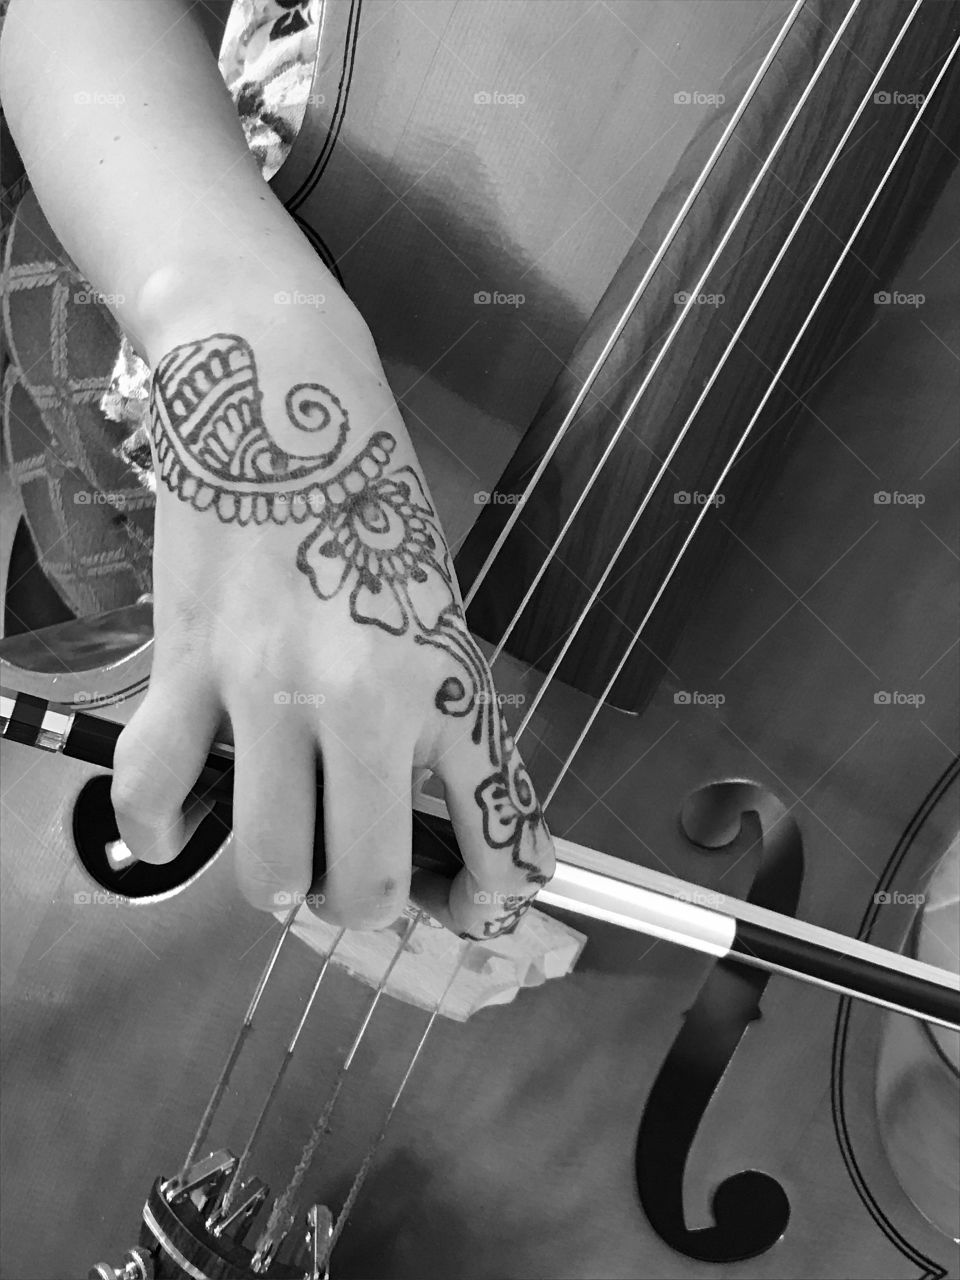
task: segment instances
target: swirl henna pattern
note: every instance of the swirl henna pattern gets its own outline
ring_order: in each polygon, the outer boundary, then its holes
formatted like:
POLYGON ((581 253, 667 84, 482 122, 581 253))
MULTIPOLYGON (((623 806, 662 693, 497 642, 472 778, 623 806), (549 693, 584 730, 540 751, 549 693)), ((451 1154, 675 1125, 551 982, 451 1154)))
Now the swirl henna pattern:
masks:
POLYGON ((303 451, 286 451, 266 427, 254 353, 243 337, 221 333, 174 348, 159 361, 151 383, 150 414, 160 482, 197 511, 213 510, 222 523, 254 524, 318 521, 298 547, 296 563, 319 599, 328 600, 348 589, 351 619, 400 637, 412 631, 414 642, 447 652, 457 668, 436 691, 435 706, 445 716, 472 718, 471 739, 486 752, 492 772, 474 790, 488 847, 508 852, 533 892, 504 899, 504 913, 484 925, 483 939, 514 931, 546 876, 538 869, 537 848, 548 835, 544 818, 506 722, 500 714, 489 667, 465 623, 449 554, 434 508, 414 467, 401 465, 386 473, 397 442, 388 431, 375 432, 348 463, 338 467, 350 436, 348 411, 333 392, 318 383, 296 383, 284 397, 287 423, 303 436, 303 451))

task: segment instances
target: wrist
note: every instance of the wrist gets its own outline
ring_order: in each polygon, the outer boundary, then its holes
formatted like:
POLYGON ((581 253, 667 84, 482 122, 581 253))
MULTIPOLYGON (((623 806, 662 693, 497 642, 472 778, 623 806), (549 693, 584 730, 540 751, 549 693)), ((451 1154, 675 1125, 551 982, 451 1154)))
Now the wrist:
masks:
POLYGON ((284 351, 286 344, 348 345, 379 368, 370 331, 334 276, 307 246, 305 251, 277 253, 270 245, 268 262, 239 252, 227 262, 213 254, 201 256, 183 255, 151 273, 139 291, 128 328, 132 341, 151 368, 172 348, 216 332, 235 332, 246 338, 255 349, 284 351))

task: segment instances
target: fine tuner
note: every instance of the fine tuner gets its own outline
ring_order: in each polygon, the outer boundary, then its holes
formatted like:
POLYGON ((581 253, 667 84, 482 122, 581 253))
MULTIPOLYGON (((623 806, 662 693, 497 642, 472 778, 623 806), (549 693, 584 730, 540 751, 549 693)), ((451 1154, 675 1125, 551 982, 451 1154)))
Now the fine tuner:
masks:
POLYGON ((271 1204, 266 1222, 254 1236, 253 1224, 269 1201, 270 1189, 259 1177, 243 1178, 252 1148, 265 1124, 344 929, 340 930, 322 963, 285 1054, 239 1157, 224 1149, 200 1158, 199 1154, 254 1025, 255 1015, 299 909, 292 909, 263 970, 237 1036, 213 1090, 178 1176, 156 1179, 143 1208, 139 1244, 129 1250, 120 1269, 100 1262, 88 1272, 88 1280, 219 1280, 330 1280, 330 1258, 386 1136, 387 1128, 449 992, 475 943, 459 942, 446 982, 428 1017, 379 1128, 358 1168, 336 1217, 326 1205, 314 1204, 300 1220, 296 1208, 301 1187, 328 1130, 343 1086, 397 961, 426 916, 412 908, 398 943, 371 997, 330 1093, 309 1136, 286 1188, 271 1204))
POLYGON ((221 1193, 238 1161, 228 1151, 219 1151, 193 1165, 184 1175, 167 1181, 157 1178, 142 1211, 141 1243, 129 1248, 119 1268, 101 1262, 89 1270, 87 1280, 171 1280, 187 1275, 219 1280, 260 1276, 277 1280, 330 1280, 328 1261, 333 1225, 332 1215, 325 1206, 313 1205, 306 1215, 301 1236, 292 1236, 286 1258, 275 1256, 258 1260, 244 1242, 252 1223, 268 1197, 268 1188, 256 1177, 244 1186, 241 1202, 225 1216, 219 1208, 221 1193))

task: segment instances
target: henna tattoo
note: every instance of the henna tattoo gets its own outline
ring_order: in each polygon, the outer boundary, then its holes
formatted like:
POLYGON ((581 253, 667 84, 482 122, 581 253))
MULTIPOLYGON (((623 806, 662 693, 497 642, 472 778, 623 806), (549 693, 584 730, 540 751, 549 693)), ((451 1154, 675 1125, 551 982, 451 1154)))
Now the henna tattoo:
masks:
MULTIPOLYGON (((292 514, 302 521, 312 512, 305 501, 297 515, 290 510, 291 483, 310 482, 298 491, 323 509, 325 473, 341 454, 349 431, 347 414, 337 397, 320 384, 308 383, 292 387, 285 400, 288 419, 295 428, 313 437, 309 454, 287 452, 267 430, 262 413, 262 401, 252 349, 241 337, 219 334, 175 348, 160 360, 153 375, 150 399, 151 424, 162 481, 179 497, 201 511, 212 506, 222 521, 283 523, 292 514)), ((387 461, 383 440, 367 444, 365 474, 381 471, 387 461)))
POLYGON ((359 623, 372 623, 398 636, 406 633, 414 622, 423 627, 423 616, 436 592, 431 572, 442 580, 449 598, 453 599, 452 572, 446 562, 446 551, 434 512, 412 467, 406 466, 387 477, 374 479, 354 494, 348 492, 341 503, 331 503, 321 517, 320 526, 299 546, 297 566, 307 575, 316 594, 322 599, 330 599, 351 583, 350 606, 352 618, 359 623), (380 596, 377 616, 372 616, 373 600, 380 596), (423 601, 418 603, 418 588, 426 587, 423 601))
POLYGON ((533 904, 535 894, 526 897, 520 896, 504 899, 507 910, 500 915, 483 923, 480 935, 464 931, 459 934, 459 938, 477 941, 483 941, 511 934, 516 931, 523 917, 533 904))
MULTIPOLYGON (((412 631, 415 642, 445 651, 457 668, 436 690, 435 705, 444 716, 472 717, 471 739, 486 750, 491 771, 474 791, 488 847, 506 851, 529 884, 540 887, 549 879, 538 869, 538 844, 548 835, 544 818, 506 722, 499 713, 492 678, 483 654, 469 633, 457 593, 452 565, 434 508, 414 467, 400 466, 386 473, 397 442, 388 431, 375 432, 348 463, 339 466, 349 438, 349 412, 333 392, 319 383, 298 383, 288 391, 284 403, 289 450, 267 427, 253 350, 241 336, 220 333, 176 347, 158 362, 150 389, 150 417, 160 479, 174 495, 197 511, 213 510, 222 523, 254 524, 318 521, 298 547, 296 562, 318 598, 328 601, 348 589, 351 619, 399 636, 412 631)), ((510 910, 484 925, 484 938, 513 932, 533 896, 511 900, 510 910)))
POLYGON ((415 635, 415 642, 445 650, 461 668, 461 675, 446 678, 436 693, 435 704, 443 714, 475 718, 470 736, 478 745, 486 740, 489 761, 494 770, 475 788, 475 800, 481 811, 485 841, 490 848, 509 850, 513 865, 523 872, 528 883, 541 887, 549 880, 538 868, 538 845, 548 834, 544 816, 505 719, 500 713, 490 670, 476 642, 470 634, 461 609, 456 605, 444 608, 434 628, 415 635))
POLYGON ((284 398, 288 424, 311 437, 312 453, 287 452, 266 429, 254 356, 249 344, 236 335, 219 334, 175 348, 158 363, 151 386, 151 419, 161 481, 197 511, 212 508, 223 523, 320 521, 300 545, 296 561, 318 598, 331 599, 350 583, 350 609, 354 622, 373 624, 393 634, 403 635, 431 604, 436 595, 436 577, 445 585, 449 601, 455 601, 452 568, 437 518, 415 470, 408 465, 384 475, 397 442, 389 432, 376 432, 349 464, 335 473, 331 470, 342 456, 349 432, 348 411, 328 388, 316 383, 296 384, 284 398), (418 602, 418 588, 429 587, 418 602))

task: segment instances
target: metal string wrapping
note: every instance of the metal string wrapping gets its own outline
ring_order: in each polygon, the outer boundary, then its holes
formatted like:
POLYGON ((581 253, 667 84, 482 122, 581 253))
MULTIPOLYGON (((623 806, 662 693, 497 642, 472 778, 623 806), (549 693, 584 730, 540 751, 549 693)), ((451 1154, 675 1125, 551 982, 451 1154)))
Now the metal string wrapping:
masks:
POLYGON ((342 927, 335 936, 329 950, 324 957, 322 964, 297 1026, 285 1052, 284 1056, 238 1161, 222 1195, 219 1208, 219 1216, 224 1217, 231 1207, 236 1193, 242 1185, 242 1179, 254 1145, 265 1123, 294 1054, 297 1044, 334 954, 346 931, 342 927))
POLYGON ((180 1175, 183 1179, 195 1160, 202 1144, 205 1140, 245 1043, 252 1029, 255 1013, 299 908, 295 907, 287 914, 280 935, 261 974, 240 1028, 199 1123, 198 1128, 182 1166, 180 1175))
POLYGON ((378 1151, 384 1140, 389 1124, 447 996, 462 967, 471 944, 465 943, 461 947, 457 962, 433 1008, 404 1074, 390 1104, 378 1134, 368 1148, 341 1208, 328 1240, 319 1257, 321 1266, 326 1262, 339 1239, 362 1189, 378 1151))

